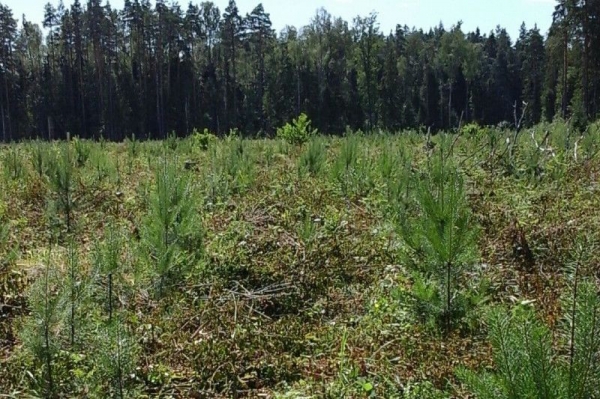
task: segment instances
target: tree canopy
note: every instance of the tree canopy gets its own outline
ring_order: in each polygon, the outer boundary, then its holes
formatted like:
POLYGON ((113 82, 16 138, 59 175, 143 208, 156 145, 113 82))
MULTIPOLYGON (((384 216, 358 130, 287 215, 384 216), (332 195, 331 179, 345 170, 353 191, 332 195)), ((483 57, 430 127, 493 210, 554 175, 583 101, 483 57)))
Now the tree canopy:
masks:
POLYGON ((25 18, 18 23, 10 8, 0 3, 0 127, 4 141, 32 138, 63 138, 68 132, 81 137, 117 140, 133 135, 139 138, 164 138, 171 132, 183 135, 202 128, 222 135, 235 128, 246 135, 269 134, 301 113, 306 113, 320 131, 335 134, 350 129, 371 130, 377 128, 395 131, 419 127, 445 130, 470 121, 486 125, 521 119, 525 126, 560 117, 569 118, 580 127, 598 116, 600 95, 600 1, 558 0, 551 28, 546 37, 537 27, 522 26, 514 44, 505 29, 498 27, 490 33, 464 32, 460 22, 448 29, 441 25, 427 31, 398 25, 393 33, 382 33, 375 13, 347 22, 320 9, 306 26, 274 32, 269 14, 260 3, 248 15, 241 14, 234 0, 222 11, 213 2, 191 3, 186 8, 160 0, 126 0, 120 11, 98 0, 76 1, 70 6, 46 4, 42 29, 25 18))

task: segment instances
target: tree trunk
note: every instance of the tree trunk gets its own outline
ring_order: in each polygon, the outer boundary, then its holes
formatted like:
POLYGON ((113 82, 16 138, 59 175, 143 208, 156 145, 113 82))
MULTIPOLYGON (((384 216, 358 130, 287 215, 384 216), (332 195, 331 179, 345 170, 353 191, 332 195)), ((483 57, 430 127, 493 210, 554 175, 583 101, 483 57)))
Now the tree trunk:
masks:
POLYGON ((237 106, 237 79, 236 56, 236 50, 235 37, 235 33, 232 26, 231 38, 232 44, 232 61, 233 83, 233 124, 234 128, 238 127, 237 115, 238 111, 237 106))

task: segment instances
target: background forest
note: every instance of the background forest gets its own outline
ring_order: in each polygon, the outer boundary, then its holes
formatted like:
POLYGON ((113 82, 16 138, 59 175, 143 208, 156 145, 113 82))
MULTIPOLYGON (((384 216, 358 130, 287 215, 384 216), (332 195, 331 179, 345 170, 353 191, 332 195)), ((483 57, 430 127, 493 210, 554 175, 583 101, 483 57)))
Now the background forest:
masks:
POLYGON ((288 27, 276 35, 267 12, 260 4, 248 15, 241 15, 234 0, 222 11, 211 1, 185 7, 159 0, 153 6, 149 0, 126 0, 122 11, 96 0, 83 4, 77 0, 70 7, 46 5, 43 29, 24 18, 19 23, 8 7, 0 4, 0 127, 4 141, 28 138, 65 138, 67 132, 80 137, 118 140, 134 135, 139 138, 165 138, 171 131, 181 135, 206 128, 220 135, 236 128, 245 135, 268 134, 303 111, 313 122, 321 132, 340 133, 347 130, 380 128, 393 131, 424 126, 437 130, 457 127, 461 121, 492 125, 505 121, 529 126, 558 117, 570 119, 580 128, 598 115, 600 68, 600 3, 596 1, 559 0, 547 38, 539 29, 523 26, 515 43, 501 26, 488 33, 462 31, 460 22, 448 30, 441 25, 426 32, 399 25, 389 36, 379 30, 376 13, 350 22, 335 18, 322 9, 303 28, 288 27))

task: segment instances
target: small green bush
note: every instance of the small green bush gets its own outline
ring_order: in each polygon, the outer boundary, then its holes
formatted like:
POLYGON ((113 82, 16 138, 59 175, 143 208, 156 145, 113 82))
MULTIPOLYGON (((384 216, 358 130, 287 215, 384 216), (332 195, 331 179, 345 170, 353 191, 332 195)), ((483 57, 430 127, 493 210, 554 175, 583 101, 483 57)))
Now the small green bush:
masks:
POLYGON ((168 149, 172 151, 178 150, 177 149, 179 142, 177 134, 175 131, 170 132, 167 137, 164 142, 164 143, 167 149, 168 149))
POLYGON ((193 142, 194 146, 199 148, 204 151, 208 150, 209 147, 215 143, 217 139, 215 135, 211 133, 208 129, 205 128, 202 133, 195 129, 192 134, 193 142))
POLYGON ((487 135, 488 133, 487 134, 488 129, 484 127, 482 127, 475 123, 470 123, 465 125, 461 127, 460 133, 466 136, 471 137, 483 137, 487 135))
POLYGON ((291 124, 289 123, 282 127, 277 129, 277 137, 283 139, 289 143, 295 145, 301 145, 307 142, 311 136, 317 135, 318 129, 311 129, 311 122, 306 114, 302 113, 298 118, 293 120, 291 124))

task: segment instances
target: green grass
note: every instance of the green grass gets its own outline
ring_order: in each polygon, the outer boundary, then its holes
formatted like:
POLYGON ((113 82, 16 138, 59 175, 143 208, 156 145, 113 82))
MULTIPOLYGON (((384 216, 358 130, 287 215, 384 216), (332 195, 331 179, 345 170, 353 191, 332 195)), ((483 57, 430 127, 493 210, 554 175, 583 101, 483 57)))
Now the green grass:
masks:
MULTIPOLYGON (((569 290, 564 266, 570 261, 576 236, 595 243, 600 228, 598 181, 600 162, 597 156, 598 128, 588 128, 588 137, 570 137, 565 125, 555 124, 521 132, 514 143, 514 132, 486 130, 432 137, 433 149, 426 147, 426 137, 410 132, 394 135, 351 135, 345 138, 311 137, 302 145, 291 145, 282 140, 245 140, 235 137, 199 141, 198 137, 155 142, 97 143, 79 140, 68 143, 26 143, 0 147, 0 243, 0 392, 17 397, 32 396, 108 397, 195 397, 357 398, 366 397, 411 398, 465 397, 466 389, 455 375, 460 366, 475 370, 493 370, 494 363, 483 315, 490 306, 528 300, 551 331, 559 324, 561 298, 569 290), (414 274, 422 255, 403 240, 406 220, 419 224, 420 208, 414 206, 417 182, 428 178, 427 168, 442 146, 451 149, 451 159, 461 177, 472 222, 479 227, 476 250, 454 284, 465 310, 448 331, 426 321, 428 286, 414 274), (52 161, 69 146, 73 156, 69 200, 69 222, 52 179, 52 161), (44 348, 44 320, 48 321, 49 348, 44 348), (76 307, 70 304, 74 287, 78 287, 76 307), (52 385, 48 385, 48 369, 52 369, 52 385), (165 214, 161 204, 171 204, 165 214)), ((585 256, 587 271, 597 268, 595 257, 585 256)))

